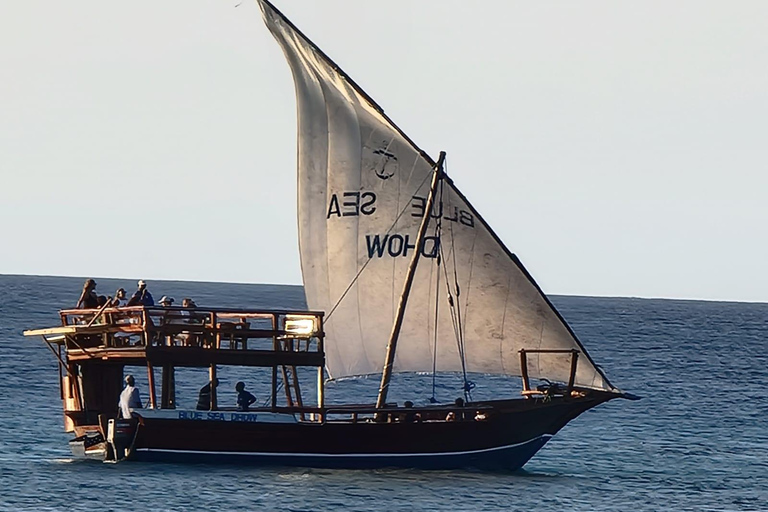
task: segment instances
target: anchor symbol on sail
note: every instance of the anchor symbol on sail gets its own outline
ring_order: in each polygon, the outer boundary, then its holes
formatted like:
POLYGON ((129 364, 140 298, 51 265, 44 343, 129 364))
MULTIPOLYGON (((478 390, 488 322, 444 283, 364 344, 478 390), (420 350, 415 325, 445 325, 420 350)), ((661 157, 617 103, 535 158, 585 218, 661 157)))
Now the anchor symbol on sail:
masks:
POLYGON ((397 157, 392 153, 384 149, 378 149, 373 151, 373 154, 381 156, 380 157, 375 165, 373 169, 377 177, 383 180, 386 180, 394 176, 396 168, 397 157))

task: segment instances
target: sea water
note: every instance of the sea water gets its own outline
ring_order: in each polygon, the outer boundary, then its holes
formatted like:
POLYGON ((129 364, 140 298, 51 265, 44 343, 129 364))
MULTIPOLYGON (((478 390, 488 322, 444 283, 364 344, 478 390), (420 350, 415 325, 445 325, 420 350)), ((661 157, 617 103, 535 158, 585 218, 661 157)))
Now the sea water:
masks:
MULTIPOLYGON (((519 472, 383 470, 353 471, 201 465, 124 463, 108 464, 71 458, 63 428, 56 359, 39 338, 23 338, 23 329, 58 325, 57 309, 74 305, 84 282, 81 278, 15 276, 0 277, 0 510, 364 510, 677 511, 681 510, 740 511, 768 510, 768 304, 555 296, 552 300, 615 385, 644 398, 640 401, 615 400, 585 413, 567 426, 519 472)), ((199 306, 304 308, 303 289, 293 286, 155 281, 148 284, 156 300, 163 295, 194 298, 199 306)), ((461 377, 444 375, 433 384, 431 375, 400 375, 393 383, 391 399, 426 403, 433 395, 442 402, 461 396, 461 377)), ((327 391, 330 402, 374 400, 378 378, 329 382, 327 391)), ((264 375, 234 373, 223 376, 219 400, 234 400, 234 381, 242 378, 260 399, 270 399, 263 394, 264 375)), ((485 398, 501 392, 515 396, 517 384, 497 377, 472 376, 476 397, 485 398)), ((193 406, 198 388, 207 380, 205 370, 178 375, 179 406, 193 406)), ((97 279, 99 293, 112 295, 118 286, 133 290, 134 280, 97 279)), ((146 376, 137 371, 137 380, 146 400, 146 376)))

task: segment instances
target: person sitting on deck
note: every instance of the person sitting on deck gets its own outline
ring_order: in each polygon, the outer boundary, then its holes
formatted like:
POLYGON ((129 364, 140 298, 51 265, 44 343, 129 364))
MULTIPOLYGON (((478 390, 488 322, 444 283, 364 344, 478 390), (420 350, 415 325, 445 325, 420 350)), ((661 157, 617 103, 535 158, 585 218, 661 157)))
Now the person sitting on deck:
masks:
POLYGON ((114 300, 113 298, 111 302, 110 307, 121 307, 126 305, 127 303, 126 293, 125 289, 121 287, 116 290, 114 300))
POLYGON ((463 409, 465 404, 464 399, 459 397, 455 401, 455 406, 460 409, 456 411, 454 417, 456 422, 457 421, 462 421, 466 419, 465 413, 462 409, 463 409))
POLYGON ((126 385, 120 395, 119 405, 123 418, 131 418, 131 413, 130 409, 142 408, 142 404, 138 388, 135 385, 135 381, 133 376, 129 374, 125 378, 126 385))
MULTIPOLYGON (((413 411, 408 411, 404 416, 403 422, 408 423, 413 423, 421 421, 421 415, 413 411)), ((413 408, 413 402, 409 401, 405 401, 403 405, 405 408, 409 409, 413 408)))
MULTIPOLYGON (((186 311, 196 309, 197 307, 196 303, 190 298, 183 298, 181 307, 185 309, 179 312, 181 319, 180 323, 191 324, 202 324, 204 319, 195 314, 194 311, 186 311)), ((181 341, 183 345, 190 346, 198 346, 200 341, 200 336, 189 332, 182 332, 176 337, 181 341)))
POLYGON ((245 390, 245 384, 242 382, 237 382, 235 388, 238 394, 237 397, 237 411, 248 411, 250 406, 256 401, 256 397, 249 392, 245 390))
POLYGON ((131 298, 128 302, 127 306, 136 306, 140 305, 147 306, 154 306, 154 301, 151 293, 147 290, 146 286, 146 282, 143 280, 138 280, 138 288, 131 298))
MULTIPOLYGON (((190 313, 186 311, 174 309, 164 312, 162 319, 162 325, 185 325, 189 324, 190 313)), ((168 340, 170 344, 174 344, 178 341, 183 345, 189 345, 190 333, 185 331, 181 331, 171 335, 168 340)), ((165 308, 170 308, 176 300, 173 298, 165 295, 160 299, 159 304, 165 308)))
POLYGON ((89 278, 85 282, 79 299, 76 308, 79 309, 93 309, 98 307, 98 297, 95 291, 96 285, 95 280, 89 278))
POLYGON ((198 402, 196 408, 198 410, 212 410, 211 405, 211 401, 212 389, 214 390, 219 384, 219 379, 217 378, 208 383, 200 389, 199 393, 198 402))

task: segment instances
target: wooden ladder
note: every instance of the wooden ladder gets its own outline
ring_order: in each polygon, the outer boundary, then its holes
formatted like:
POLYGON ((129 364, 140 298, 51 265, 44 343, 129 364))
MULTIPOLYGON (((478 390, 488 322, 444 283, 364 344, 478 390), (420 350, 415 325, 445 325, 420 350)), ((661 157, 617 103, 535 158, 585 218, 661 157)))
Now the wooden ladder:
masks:
MULTIPOLYGON (((296 366, 291 365, 282 365, 281 370, 288 407, 296 406, 303 409, 303 404, 299 381, 297 374, 296 366)), ((285 339, 280 342, 279 346, 282 351, 294 351, 294 339, 285 339)), ((300 412, 300 417, 303 422, 305 419, 304 412, 300 412)))

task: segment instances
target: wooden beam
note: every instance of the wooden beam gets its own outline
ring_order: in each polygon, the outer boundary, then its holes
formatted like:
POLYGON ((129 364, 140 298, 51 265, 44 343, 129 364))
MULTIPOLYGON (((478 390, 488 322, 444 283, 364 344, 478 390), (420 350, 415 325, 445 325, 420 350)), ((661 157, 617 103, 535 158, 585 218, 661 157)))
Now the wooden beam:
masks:
POLYGON ((530 385, 528 373, 527 362, 527 357, 525 349, 521 349, 519 353, 520 353, 520 362, 522 382, 523 392, 530 391, 530 385))
POLYGON ((325 364, 324 354, 315 352, 274 352, 270 350, 231 350, 223 349, 219 350, 196 347, 149 347, 146 351, 146 358, 156 364, 172 363, 177 366, 194 367, 206 367, 212 364, 234 366, 244 366, 267 367, 284 365, 317 367, 325 364))
POLYGON ((156 406, 157 402, 155 385, 154 374, 154 370, 153 365, 149 362, 147 362, 148 380, 149 393, 150 403, 150 407, 154 409, 156 406))
POLYGON ((84 361, 109 363, 114 362, 127 365, 135 365, 144 366, 148 360, 155 365, 170 363, 184 367, 208 367, 212 364, 235 366, 269 367, 283 365, 315 367, 324 366, 325 362, 324 354, 316 352, 274 352, 270 350, 232 350, 224 349, 218 350, 199 347, 182 347, 153 346, 149 347, 109 348, 91 348, 86 351, 78 349, 71 349, 67 352, 68 360, 75 362, 84 361))
POLYGON ((60 334, 72 334, 76 332, 77 326, 59 326, 61 327, 47 328, 41 329, 27 330, 23 331, 23 336, 42 336, 60 334))
POLYGON ((217 408, 217 386, 215 384, 217 377, 217 368, 215 364, 212 364, 209 368, 210 397, 210 410, 214 412, 217 408))
POLYGON ((162 368, 162 379, 161 402, 161 409, 171 409, 175 408, 175 369, 174 365, 170 363, 165 363, 162 368))
POLYGON ((577 368, 579 353, 577 350, 573 350, 572 353, 570 373, 567 389, 569 396, 572 390, 573 390, 577 368))

